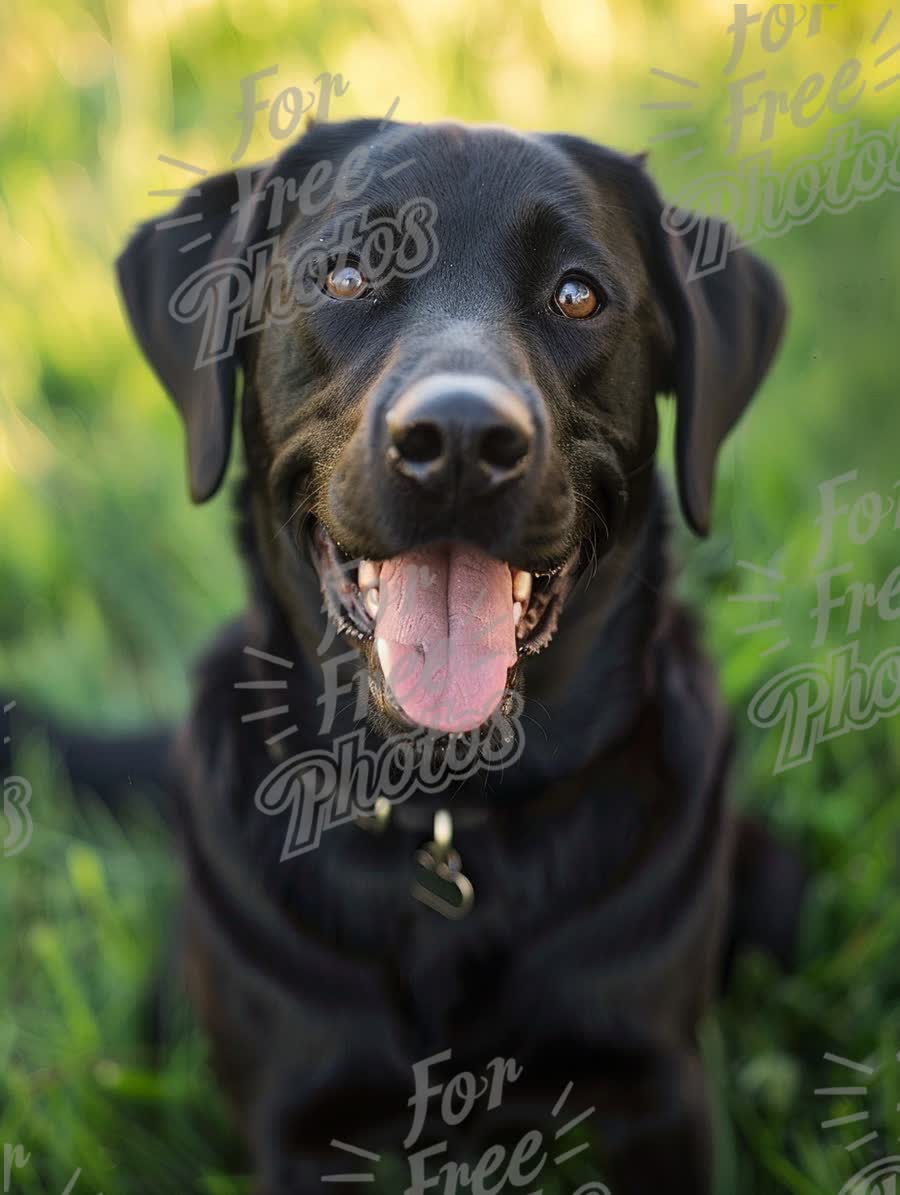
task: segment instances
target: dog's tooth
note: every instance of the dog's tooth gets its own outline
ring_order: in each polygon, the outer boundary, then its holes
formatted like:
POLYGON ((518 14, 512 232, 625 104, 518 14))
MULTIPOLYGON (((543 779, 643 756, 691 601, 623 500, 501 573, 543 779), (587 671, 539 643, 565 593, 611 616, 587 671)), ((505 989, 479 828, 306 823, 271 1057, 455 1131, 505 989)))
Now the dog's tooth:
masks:
POLYGON ((380 564, 367 560, 362 560, 359 565, 358 570, 358 585, 361 590, 366 590, 378 585, 380 574, 380 564))
POLYGON ((513 581, 513 596, 524 607, 529 600, 532 590, 532 577, 531 573, 524 570, 519 570, 514 574, 513 581))
POLYGON ((373 619, 377 616, 378 609, 379 605, 380 595, 377 585, 373 585, 365 590, 365 605, 368 612, 373 619))
POLYGON ((524 607, 520 601, 516 601, 513 606, 513 611, 514 625, 518 626, 522 617, 524 607))

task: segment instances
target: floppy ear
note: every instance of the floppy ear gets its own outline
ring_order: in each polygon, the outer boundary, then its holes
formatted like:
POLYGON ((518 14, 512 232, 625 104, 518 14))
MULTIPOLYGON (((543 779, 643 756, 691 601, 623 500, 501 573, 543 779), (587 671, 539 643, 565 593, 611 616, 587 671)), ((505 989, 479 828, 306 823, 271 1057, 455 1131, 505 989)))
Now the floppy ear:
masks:
POLYGON ((706 535, 709 529, 716 460, 721 445, 766 375, 781 338, 788 307, 778 278, 766 263, 746 249, 736 247, 736 237, 730 227, 715 219, 663 208, 657 196, 652 215, 651 272, 674 336, 670 385, 676 396, 676 464, 679 495, 685 518, 696 534, 706 535))
POLYGON ((697 534, 708 534, 716 460, 720 446, 765 376, 779 343, 786 315, 786 302, 777 276, 763 261, 745 249, 736 248, 737 238, 732 229, 721 221, 665 207, 654 184, 644 168, 646 154, 629 157, 577 137, 556 134, 549 139, 573 158, 597 185, 614 188, 624 208, 633 213, 651 281, 672 333, 672 350, 661 388, 676 395, 676 464, 679 495, 685 519, 697 534))
POLYGON ((250 170, 215 177, 193 186, 172 213, 140 226, 117 261, 118 278, 128 317, 145 356, 178 407, 185 424, 191 496, 196 503, 209 499, 219 487, 230 455, 240 344, 236 339, 237 317, 250 294, 249 267, 242 255, 266 221, 258 215, 264 204, 256 204, 250 221, 239 219, 239 198, 250 193, 250 170))
MULTIPOLYGON (((237 378, 251 334, 260 327, 265 298, 261 293, 276 239, 286 219, 301 209, 290 187, 314 164, 333 166, 386 124, 370 118, 313 126, 273 162, 214 177, 191 186, 173 213, 139 227, 117 262, 118 277, 127 312, 138 341, 158 377, 175 401, 185 422, 191 496, 201 503, 217 492, 230 455, 237 378)), ((326 172, 317 186, 335 189, 337 177, 326 172)))

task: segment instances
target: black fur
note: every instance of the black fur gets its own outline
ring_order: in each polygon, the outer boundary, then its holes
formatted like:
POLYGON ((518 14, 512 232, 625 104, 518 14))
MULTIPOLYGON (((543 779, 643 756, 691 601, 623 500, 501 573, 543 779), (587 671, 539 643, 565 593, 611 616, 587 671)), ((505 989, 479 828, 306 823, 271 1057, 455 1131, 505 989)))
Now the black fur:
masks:
MULTIPOLYGON (((668 594, 665 497, 652 465, 657 437, 656 394, 676 392, 678 489, 686 518, 702 534, 708 527, 716 451, 766 372, 781 333, 785 302, 772 271, 747 251, 734 252, 720 273, 689 283, 685 269, 691 245, 662 231, 662 203, 640 162, 576 138, 459 127, 355 123, 315 127, 273 165, 245 176, 260 201, 235 214, 236 179, 207 181, 177 214, 204 213, 205 223, 138 233, 118 263, 126 305, 140 343, 186 420, 193 497, 209 498, 226 470, 237 379, 243 375, 242 421, 247 477, 239 497, 250 586, 248 614, 216 642, 199 669, 194 710, 180 741, 183 828, 189 868, 187 961, 196 1001, 215 1042, 218 1065, 256 1159, 260 1194, 321 1190, 320 1176, 349 1168, 330 1140, 396 1151, 409 1127, 413 1062, 452 1048, 448 1075, 507 1055, 524 1073, 486 1122, 467 1121, 458 1148, 472 1152, 540 1125, 569 1080, 587 1108, 597 1162, 615 1195, 662 1189, 697 1194, 711 1189, 710 1129, 695 1032, 725 961, 728 924, 787 955, 800 891, 795 869, 780 867, 781 905, 757 903, 767 881, 768 842, 759 830, 741 830, 724 802, 732 732, 688 619, 668 594), (439 799, 413 795, 402 819, 378 837, 349 824, 326 831, 317 850, 279 863, 287 820, 260 813, 253 796, 278 760, 271 720, 241 721, 272 696, 234 684, 279 675, 297 728, 289 753, 324 747, 355 724, 345 707, 327 736, 319 735, 325 615, 306 536, 311 524, 325 528, 349 555, 380 559, 436 539, 461 538, 520 568, 545 569, 578 552, 578 573, 551 644, 517 666, 513 681, 525 692, 527 737, 523 757, 502 773, 481 774, 439 799), (350 301, 327 299, 237 340, 232 351, 206 369, 194 369, 201 325, 174 319, 166 300, 200 264, 239 258, 270 234, 287 253, 355 204, 388 214, 415 196, 435 202, 440 249, 429 270, 350 301), (384 415, 413 384, 442 371, 483 374, 514 392, 535 418, 535 467, 491 500, 429 506, 384 461, 384 415), (411 861, 438 804, 458 814, 457 845, 477 893, 468 918, 448 922, 410 898, 411 861), (349 199, 334 194, 320 213, 286 206, 269 227, 273 178, 303 181, 318 162, 344 163, 349 199), (591 320, 566 320, 551 304, 559 278, 577 270, 606 292, 607 308, 591 320), (242 650, 247 646, 294 662, 282 672, 242 650), (176 251, 206 227, 214 235, 202 253, 176 251)), ((383 686, 373 684, 370 745, 396 726, 383 686)), ((273 280, 254 275, 257 296, 273 280)), ((349 649, 338 639, 326 660, 349 649)))

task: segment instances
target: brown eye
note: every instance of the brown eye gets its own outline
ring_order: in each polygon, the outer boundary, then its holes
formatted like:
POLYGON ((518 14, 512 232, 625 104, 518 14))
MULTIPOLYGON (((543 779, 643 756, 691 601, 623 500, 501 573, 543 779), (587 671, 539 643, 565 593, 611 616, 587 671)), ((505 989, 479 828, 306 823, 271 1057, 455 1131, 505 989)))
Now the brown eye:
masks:
POLYGON ((356 266, 346 265, 329 272, 324 281, 324 288, 327 294, 338 299, 353 299, 358 297, 367 290, 367 281, 356 266))
POLYGON ((586 281, 578 277, 567 277, 559 285, 554 296, 554 302, 559 311, 568 318, 577 319, 585 319, 594 314, 601 307, 601 301, 597 293, 586 281))

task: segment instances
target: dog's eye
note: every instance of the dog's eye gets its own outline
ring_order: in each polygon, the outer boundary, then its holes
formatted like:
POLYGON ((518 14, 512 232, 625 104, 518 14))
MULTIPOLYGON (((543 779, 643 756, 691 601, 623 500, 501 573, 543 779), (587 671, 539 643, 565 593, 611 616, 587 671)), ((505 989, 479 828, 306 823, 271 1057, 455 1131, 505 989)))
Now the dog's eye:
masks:
POLYGON ((365 278, 357 267, 353 265, 345 265, 329 272, 324 281, 324 290, 332 297, 339 299, 353 299, 358 297, 366 291, 368 284, 365 278))
POLYGON ((571 319, 585 319, 595 314, 603 306, 602 299, 595 289, 582 278, 577 276, 569 276, 561 280, 554 295, 554 303, 559 312, 571 319))

